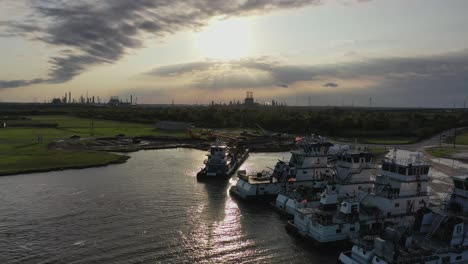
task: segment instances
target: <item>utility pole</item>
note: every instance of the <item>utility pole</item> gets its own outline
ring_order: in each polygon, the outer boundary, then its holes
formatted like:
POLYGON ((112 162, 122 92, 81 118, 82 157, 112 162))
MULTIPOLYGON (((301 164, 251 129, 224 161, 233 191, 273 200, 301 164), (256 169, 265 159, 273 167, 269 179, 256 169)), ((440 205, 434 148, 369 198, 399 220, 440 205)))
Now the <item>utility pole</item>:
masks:
POLYGON ((90 136, 94 136, 94 107, 92 107, 91 110, 91 117, 90 132, 90 136))
POLYGON ((454 128, 453 137, 453 148, 456 148, 456 128, 454 128))

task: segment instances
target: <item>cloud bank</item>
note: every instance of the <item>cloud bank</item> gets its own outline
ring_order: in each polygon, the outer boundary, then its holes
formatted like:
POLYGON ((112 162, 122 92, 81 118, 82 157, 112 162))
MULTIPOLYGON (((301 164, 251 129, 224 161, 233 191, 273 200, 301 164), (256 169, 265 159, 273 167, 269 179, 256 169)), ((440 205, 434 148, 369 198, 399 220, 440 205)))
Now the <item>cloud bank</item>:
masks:
POLYGON ((276 89, 303 87, 303 93, 326 93, 331 94, 339 91, 341 97, 352 96, 363 97, 365 101, 371 96, 380 96, 390 105, 398 101, 406 105, 446 105, 452 100, 459 100, 468 97, 468 50, 430 56, 381 58, 365 59, 354 62, 338 64, 316 65, 287 65, 276 62, 265 57, 242 60, 220 61, 205 61, 165 66, 155 69, 145 74, 158 78, 184 78, 193 79, 191 88, 206 89, 249 89, 254 87, 276 89), (373 81, 365 85, 365 89, 345 90, 350 83, 354 84, 370 80, 373 81), (334 80, 339 80, 339 84, 334 80))
MULTIPOLYGON (((107 63, 114 63, 119 60, 130 50, 142 47, 144 37, 148 35, 161 37, 184 30, 194 30, 204 26, 212 17, 230 17, 264 13, 280 9, 288 9, 320 4, 320 0, 234 0, 230 1, 220 0, 108 0, 97 1, 91 0, 74 1, 70 0, 18 0, 30 9, 30 15, 18 21, 0 21, 1 37, 25 37, 46 43, 52 46, 62 48, 63 52, 59 56, 50 58, 51 68, 47 79, 0 81, 0 88, 11 88, 41 83, 61 83, 69 81, 92 66, 107 63)), ((12 1, 6 0, 1 5, 12 5, 12 1)))

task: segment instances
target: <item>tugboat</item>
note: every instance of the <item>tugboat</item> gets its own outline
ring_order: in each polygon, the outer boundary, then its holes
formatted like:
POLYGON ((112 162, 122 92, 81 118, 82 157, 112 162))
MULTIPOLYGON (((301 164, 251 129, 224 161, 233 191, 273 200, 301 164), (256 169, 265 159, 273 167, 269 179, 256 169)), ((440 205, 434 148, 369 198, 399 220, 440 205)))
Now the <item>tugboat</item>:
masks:
POLYGON ((321 246, 329 244, 334 245, 338 242, 349 242, 349 239, 357 238, 361 232, 369 232, 383 229, 383 227, 405 225, 414 220, 415 213, 429 204, 429 197, 427 184, 430 179, 428 175, 430 165, 424 162, 419 155, 408 160, 397 160, 396 158, 384 160, 382 164, 381 175, 377 175, 375 183, 373 188, 361 188, 357 197, 338 199, 338 189, 334 186, 330 186, 322 193, 319 208, 300 208, 295 211, 294 220, 288 221, 287 229, 321 246))
POLYGON ((382 235, 374 238, 363 236, 353 240, 353 246, 351 251, 341 253, 338 262, 342 264, 389 264, 394 263, 417 264, 427 264, 468 263, 468 175, 452 177, 455 186, 445 203, 442 210, 438 211, 432 211, 428 209, 419 211, 411 230, 405 227, 393 228, 387 228, 382 235))
POLYGON ((197 180, 201 181, 205 180, 224 179, 231 177, 239 167, 247 158, 249 154, 249 149, 237 149, 236 147, 230 148, 225 144, 217 140, 210 148, 208 155, 207 153, 208 159, 204 162, 206 166, 200 170, 197 174, 197 180))
MULTIPOLYGON (((372 157, 374 156, 365 149, 359 148, 355 150, 341 152, 336 155, 336 161, 335 166, 336 176, 333 181, 328 182, 327 187, 337 191, 333 194, 339 199, 356 197, 360 190, 358 189, 371 187, 375 181, 372 179, 375 168, 372 157)), ((272 205, 276 210, 287 217, 292 218, 297 208, 311 208, 318 207, 321 199, 321 193, 311 188, 303 187, 288 192, 283 190, 277 197, 276 200, 272 205)))
POLYGON ((292 151, 289 162, 281 161, 277 162, 271 173, 265 171, 248 175, 244 172, 238 173, 238 180, 236 186, 232 186, 230 190, 231 194, 243 199, 249 200, 254 199, 273 199, 283 190, 288 190, 296 188, 300 186, 322 190, 326 183, 334 177, 334 170, 328 163, 328 150, 333 144, 321 138, 314 138, 312 139, 303 139, 297 143, 298 150, 292 151))

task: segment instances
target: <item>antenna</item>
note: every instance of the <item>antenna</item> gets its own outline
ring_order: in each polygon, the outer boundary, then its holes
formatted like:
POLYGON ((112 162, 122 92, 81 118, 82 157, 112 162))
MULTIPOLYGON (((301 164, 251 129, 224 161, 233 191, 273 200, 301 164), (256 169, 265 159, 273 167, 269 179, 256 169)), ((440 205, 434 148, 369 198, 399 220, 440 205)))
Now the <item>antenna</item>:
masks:
POLYGON ((94 106, 92 106, 91 115, 90 133, 90 136, 94 136, 94 106))

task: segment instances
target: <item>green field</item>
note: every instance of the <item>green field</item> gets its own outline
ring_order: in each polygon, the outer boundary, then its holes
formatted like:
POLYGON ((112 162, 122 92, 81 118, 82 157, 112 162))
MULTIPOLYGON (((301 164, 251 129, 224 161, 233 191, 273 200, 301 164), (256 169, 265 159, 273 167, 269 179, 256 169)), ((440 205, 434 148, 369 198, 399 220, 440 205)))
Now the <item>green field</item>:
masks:
MULTIPOLYGON (((66 139, 73 135, 78 135, 82 137, 89 137, 91 120, 87 119, 65 116, 33 116, 28 120, 14 120, 15 124, 22 123, 25 127, 8 127, 8 120, 7 127, 0 129, 0 175, 13 174, 25 172, 93 166, 104 165, 116 162, 122 162, 125 158, 124 156, 103 152, 71 151, 64 151, 50 150, 47 145, 54 140, 62 139, 66 139), (57 124, 57 128, 27 127, 27 124, 57 124), (42 143, 37 142, 40 135, 43 139, 42 143)), ((94 137, 110 137, 120 133, 129 136, 156 135, 186 136, 184 132, 170 133, 165 133, 155 130, 151 125, 134 123, 102 120, 94 120, 94 137)))
POLYGON ((379 159, 379 158, 383 158, 389 151, 388 149, 381 147, 369 147, 368 150, 375 155, 375 157, 379 159))
POLYGON ((387 139, 377 138, 365 138, 360 140, 361 141, 364 143, 369 144, 374 144, 393 145, 408 144, 413 142, 416 141, 416 138, 391 138, 387 139))
POLYGON ((458 151, 457 149, 451 148, 445 148, 433 147, 435 148, 430 148, 426 149, 426 152, 431 155, 436 157, 449 158, 450 158, 451 155, 457 153, 458 151))
POLYGON ((464 134, 457 135, 456 140, 456 144, 463 145, 468 145, 468 133, 462 133, 464 134))

